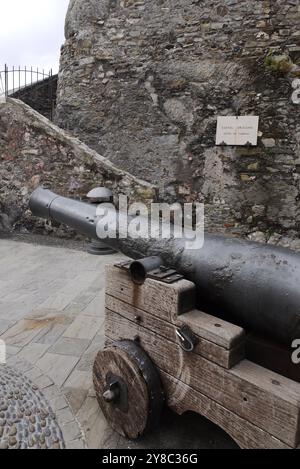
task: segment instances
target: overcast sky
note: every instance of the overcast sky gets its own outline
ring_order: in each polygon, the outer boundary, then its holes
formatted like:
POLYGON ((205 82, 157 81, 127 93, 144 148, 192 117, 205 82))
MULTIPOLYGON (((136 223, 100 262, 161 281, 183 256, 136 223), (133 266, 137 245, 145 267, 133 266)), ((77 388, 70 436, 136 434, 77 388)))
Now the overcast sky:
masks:
POLYGON ((64 41, 64 22, 69 0, 0 0, 0 70, 4 68, 5 62, 10 66, 29 66, 38 67, 47 71, 53 68, 53 71, 57 73, 59 60, 60 48, 64 41))

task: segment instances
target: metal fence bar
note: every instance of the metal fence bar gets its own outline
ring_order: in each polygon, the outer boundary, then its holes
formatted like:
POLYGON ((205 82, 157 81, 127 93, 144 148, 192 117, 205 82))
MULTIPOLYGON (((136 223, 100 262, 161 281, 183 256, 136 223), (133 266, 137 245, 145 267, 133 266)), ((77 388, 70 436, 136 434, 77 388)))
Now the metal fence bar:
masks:
POLYGON ((36 72, 31 65, 29 69, 26 65, 23 70, 20 66, 16 67, 14 66, 10 70, 6 63, 4 66, 4 70, 0 70, 0 80, 2 83, 3 90, 7 97, 10 93, 14 93, 19 91, 23 88, 31 84, 32 85, 39 82, 49 79, 50 82, 53 75, 51 70, 47 74, 44 69, 41 72, 37 66, 36 72), (4 75, 4 84, 3 79, 2 75, 4 75), (28 73, 30 77, 28 81, 28 73), (36 81, 34 78, 35 75, 36 81))
POLYGON ((5 90, 3 81, 2 74, 4 72, 0 72, 0 79, 2 92, 5 93, 5 90))
POLYGON ((6 80, 7 82, 6 77, 6 65, 5 63, 4 70, 4 93, 6 98, 7 94, 7 85, 6 80))
POLYGON ((48 80, 47 86, 48 88, 47 96, 50 101, 49 115, 51 120, 53 119, 55 105, 54 86, 53 73, 52 69, 47 73, 45 73, 45 69, 39 70, 38 66, 35 71, 32 66, 29 67, 25 66, 21 68, 21 66, 13 66, 10 70, 7 64, 4 65, 4 70, 0 70, 0 89, 2 88, 6 98, 10 95, 14 95, 22 90, 27 87, 43 81, 48 80), (2 81, 4 76, 4 82, 2 81))
POLYGON ((5 96, 7 99, 8 95, 8 68, 6 63, 5 65, 5 96))
POLYGON ((50 98, 51 106, 50 115, 50 119, 53 120, 54 118, 54 113, 55 103, 53 95, 53 73, 52 68, 49 73, 50 79, 50 98))

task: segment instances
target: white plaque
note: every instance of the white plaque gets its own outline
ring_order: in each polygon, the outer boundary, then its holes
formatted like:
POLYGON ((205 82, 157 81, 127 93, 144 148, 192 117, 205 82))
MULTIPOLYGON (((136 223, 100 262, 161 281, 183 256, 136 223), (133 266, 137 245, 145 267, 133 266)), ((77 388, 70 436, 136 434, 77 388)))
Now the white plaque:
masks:
POLYGON ((216 145, 223 145, 221 144, 236 146, 243 146, 250 145, 257 146, 259 118, 258 116, 219 116, 218 119, 217 128, 216 145))

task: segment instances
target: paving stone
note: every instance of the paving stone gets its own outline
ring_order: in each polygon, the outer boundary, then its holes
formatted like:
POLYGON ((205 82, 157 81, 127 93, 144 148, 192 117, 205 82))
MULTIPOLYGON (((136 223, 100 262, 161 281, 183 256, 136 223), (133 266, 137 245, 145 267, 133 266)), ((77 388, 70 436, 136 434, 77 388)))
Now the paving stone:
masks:
POLYGON ((118 439, 121 437, 115 433, 110 427, 99 408, 99 410, 95 419, 92 423, 90 427, 86 431, 85 436, 87 444, 89 449, 95 449, 102 448, 103 444, 103 440, 109 440, 110 448, 114 448, 113 443, 114 439, 118 439))
POLYGON ((43 392, 44 396, 45 395, 51 404, 53 402, 60 397, 64 397, 61 388, 55 384, 54 384, 51 386, 46 388, 43 392))
POLYGON ((104 347, 105 343, 105 339, 104 335, 100 336, 101 335, 97 335, 91 343, 91 344, 81 358, 76 367, 77 370, 83 371, 87 371, 92 372, 93 365, 96 357, 99 351, 104 347))
POLYGON ((62 410, 63 409, 68 408, 68 403, 66 399, 63 395, 62 395, 49 399, 49 400, 54 411, 62 410))
POLYGON ((12 323, 13 324, 22 319, 32 310, 33 306, 34 305, 30 303, 26 305, 15 302, 9 302, 1 300, 0 301, 0 309, 2 316, 10 319, 12 323))
POLYGON ((92 340, 95 336, 103 323, 103 318, 98 318, 87 316, 78 316, 66 331, 63 335, 66 337, 70 338, 87 339, 92 340))
POLYGON ((97 398, 93 398, 87 397, 83 405, 77 414, 77 417, 84 432, 89 449, 96 449, 100 447, 100 443, 105 433, 109 427, 103 415, 96 399, 97 398))
POLYGON ((81 314, 84 315, 90 316, 94 316, 98 318, 100 317, 104 319, 105 313, 105 292, 103 289, 89 304, 86 308, 83 309, 81 314))
POLYGON ((103 281, 101 277, 98 272, 92 272, 82 271, 73 279, 68 281, 64 286, 59 292, 60 295, 69 295, 74 299, 84 292, 90 291, 90 286, 94 284, 96 280, 99 285, 99 290, 103 285, 103 281))
POLYGON ((53 385, 53 381, 47 376, 45 375, 43 375, 34 380, 34 382, 40 389, 44 390, 44 389, 49 387, 53 385))
POLYGON ((74 415, 68 407, 60 410, 58 410, 56 411, 56 415, 59 423, 61 426, 69 423, 74 421, 74 415))
POLYGON ((37 363, 37 366, 54 381, 54 383, 61 387, 70 374, 73 369, 76 365, 79 358, 70 356, 46 353, 37 363))
POLYGON ((14 356, 18 354, 22 349, 23 348, 19 347, 7 345, 6 347, 6 351, 7 357, 14 356))
POLYGON ((20 347, 23 347, 29 344, 33 339, 40 332, 41 328, 36 325, 34 321, 28 320, 21 320, 14 326, 7 330, 5 334, 1 335, 1 339, 5 341, 9 345, 20 347))
POLYGON ((34 381, 39 378, 43 375, 42 370, 36 367, 32 367, 31 369, 25 372, 26 376, 33 381, 34 381))
POLYGON ((88 393, 88 397, 94 397, 92 398, 96 397, 96 392, 94 386, 93 386, 89 389, 88 393))
POLYGON ((68 440, 66 447, 67 445, 67 449, 72 450, 77 450, 84 449, 87 447, 82 439, 77 439, 69 442, 68 440))
POLYGON ((54 353, 59 354, 76 356, 77 357, 81 357, 90 344, 90 341, 86 339, 73 339, 66 337, 61 337, 49 350, 50 353, 54 353))
POLYGON ((91 370, 89 371, 82 371, 74 370, 64 384, 64 387, 69 388, 77 388, 85 390, 89 390, 93 385, 92 378, 92 374, 91 370))
POLYGON ((65 314, 66 314, 69 316, 74 318, 76 316, 83 311, 83 310, 86 306, 86 304, 78 302, 74 302, 73 300, 64 310, 65 314))
POLYGON ((4 334, 4 333, 15 324, 11 322, 12 321, 2 319, 0 319, 0 335, 4 334))
POLYGON ((45 344, 30 343, 30 344, 23 348, 22 351, 22 357, 31 363, 34 364, 45 354, 49 347, 49 345, 45 344))
POLYGON ((43 275, 40 271, 37 279, 35 271, 25 283, 22 283, 21 288, 32 294, 36 294, 37 293, 42 294, 43 302, 50 297, 52 291, 59 290, 57 289, 61 288, 62 283, 61 279, 57 279, 57 276, 53 275, 55 278, 51 278, 48 271, 43 275))
POLYGON ((96 292, 88 290, 87 292, 84 292, 75 298, 74 299, 64 310, 67 314, 74 314, 74 312, 80 313, 83 310, 93 301, 96 295, 96 292))
POLYGON ((89 393, 85 390, 73 388, 69 388, 65 387, 63 390, 64 392, 69 405, 74 413, 75 414, 79 411, 83 404, 88 394, 89 393))
POLYGON ((47 320, 58 315, 58 311, 54 309, 48 308, 43 308, 39 306, 37 309, 34 309, 29 312, 24 319, 30 319, 38 321, 47 320))
POLYGON ((29 362, 25 360, 19 355, 15 355, 15 356, 8 357, 7 362, 8 365, 19 369, 25 374, 29 373, 29 371, 33 369, 33 365, 29 363, 29 362))
POLYGON ((73 440, 81 439, 83 436, 78 426, 77 422, 74 420, 71 422, 61 426, 62 431, 66 442, 67 447, 68 446, 68 442, 75 441, 73 440))
POLYGON ((20 318, 20 313, 22 318, 28 313, 35 307, 44 301, 49 296, 49 292, 36 291, 33 295, 31 292, 20 294, 19 290, 23 288, 20 287, 11 291, 9 295, 2 295, 1 301, 5 301, 8 306, 6 306, 6 317, 3 319, 9 319, 12 323, 20 318))
POLYGON ((72 318, 56 313, 56 316, 53 316, 53 320, 51 322, 50 318, 47 326, 34 338, 34 342, 47 345, 52 345, 58 341, 58 340, 63 334, 72 322, 72 318))
POLYGON ((50 308, 55 309, 62 310, 67 307, 74 298, 74 294, 70 294, 68 295, 61 293, 58 295, 51 295, 45 302, 41 304, 41 307, 46 308, 50 308))

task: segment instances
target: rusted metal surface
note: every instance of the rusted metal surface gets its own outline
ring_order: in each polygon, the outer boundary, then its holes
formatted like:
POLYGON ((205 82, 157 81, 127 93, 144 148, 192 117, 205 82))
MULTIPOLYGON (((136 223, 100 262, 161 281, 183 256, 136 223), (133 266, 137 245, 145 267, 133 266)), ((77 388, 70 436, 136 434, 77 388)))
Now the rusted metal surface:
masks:
POLYGON ((246 355, 248 359, 281 375, 300 383, 300 365, 292 362, 292 354, 294 349, 291 347, 285 347, 272 341, 254 334, 249 334, 246 339, 246 355))
POLYGON ((108 246, 104 243, 100 241, 94 240, 91 241, 91 242, 87 244, 87 252, 92 255, 103 256, 114 254, 116 251, 108 246))
POLYGON ((158 256, 154 256, 142 259, 132 262, 129 267, 131 277, 134 283, 138 284, 142 284, 146 281, 147 276, 150 272, 157 271, 159 272, 162 265, 162 259, 158 256))
MULTIPOLYGON (((186 239, 147 239, 143 238, 133 239, 129 234, 127 238, 106 239, 105 243, 135 259, 152 256, 160 256, 164 264, 195 283, 197 288, 198 308, 227 319, 250 330, 272 338, 289 346, 293 340, 300 337, 300 255, 286 249, 218 235, 206 234, 203 248, 198 250, 186 249, 186 239)), ((33 194, 30 201, 30 207, 34 215, 46 218, 52 218, 73 228, 97 240, 97 228, 101 222, 96 215, 96 208, 91 205, 58 196, 52 192, 39 188, 33 194)), ((120 212, 117 217, 123 223, 124 214, 120 212)), ((116 211, 107 214, 113 219, 116 211)))
MULTIPOLYGON (((149 278, 160 281, 167 284, 171 284, 176 282, 184 278, 184 277, 175 270, 169 268, 165 266, 160 266, 159 268, 146 272, 145 273, 144 279, 149 278)), ((130 271, 133 261, 125 261, 115 265, 125 271, 130 271)), ((143 259, 142 259, 137 262, 143 262, 143 259)))
POLYGON ((195 334, 193 332, 188 326, 184 325, 179 329, 177 329, 176 334, 178 337, 180 341, 180 345, 183 350, 187 352, 193 352, 195 348, 199 342, 199 340, 195 334))

